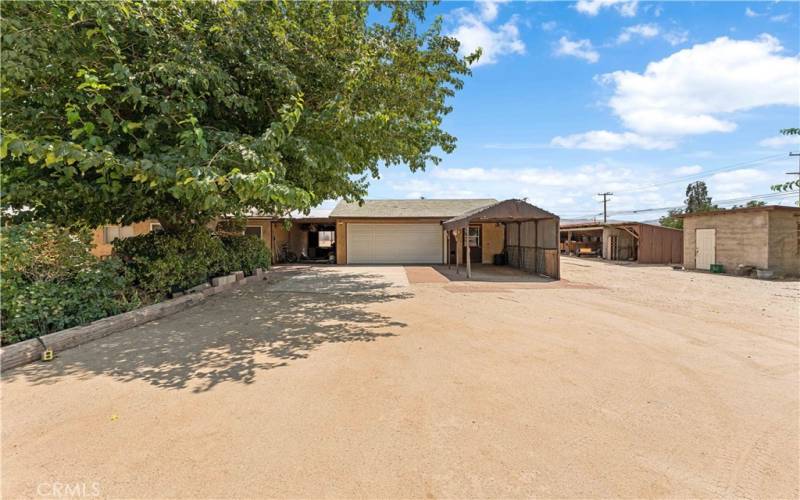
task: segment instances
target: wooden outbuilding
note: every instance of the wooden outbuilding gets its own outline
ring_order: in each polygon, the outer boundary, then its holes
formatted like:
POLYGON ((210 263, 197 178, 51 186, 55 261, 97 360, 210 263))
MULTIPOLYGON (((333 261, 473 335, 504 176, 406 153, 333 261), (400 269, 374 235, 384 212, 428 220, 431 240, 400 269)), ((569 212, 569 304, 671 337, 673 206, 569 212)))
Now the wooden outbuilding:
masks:
POLYGON ((585 223, 565 224, 560 227, 560 237, 562 252, 569 254, 574 254, 588 248, 594 254, 608 260, 633 261, 645 264, 682 264, 683 240, 683 231, 641 222, 619 222, 607 223, 587 222, 585 223))
MULTIPOLYGON (((503 229, 504 235, 504 247, 502 255, 508 265, 534 273, 540 274, 556 279, 560 279, 560 266, 558 245, 559 217, 522 200, 510 199, 487 206, 475 209, 442 222, 443 229, 452 237, 445 238, 449 246, 454 242, 466 242, 467 254, 465 259, 467 276, 471 275, 471 260, 469 254, 469 236, 467 232, 472 225, 479 224, 492 224, 503 229)), ((461 252, 456 251, 456 267, 460 264, 459 256, 461 252)))

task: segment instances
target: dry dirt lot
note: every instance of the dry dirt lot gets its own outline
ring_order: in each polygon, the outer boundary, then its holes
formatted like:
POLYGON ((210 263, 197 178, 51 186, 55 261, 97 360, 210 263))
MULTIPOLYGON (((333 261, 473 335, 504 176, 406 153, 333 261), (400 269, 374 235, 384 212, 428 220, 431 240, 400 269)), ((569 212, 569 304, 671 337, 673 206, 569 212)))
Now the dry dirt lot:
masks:
POLYGON ((177 315, 64 352, 52 364, 37 363, 2 374, 2 497, 52 496, 59 485, 82 486, 82 493, 118 497, 650 497, 654 496, 796 498, 798 494, 798 330, 798 284, 673 271, 666 267, 620 266, 590 260, 564 259, 562 283, 476 271, 483 282, 450 281, 430 268, 374 267, 288 267, 273 272, 274 282, 252 284, 177 315))

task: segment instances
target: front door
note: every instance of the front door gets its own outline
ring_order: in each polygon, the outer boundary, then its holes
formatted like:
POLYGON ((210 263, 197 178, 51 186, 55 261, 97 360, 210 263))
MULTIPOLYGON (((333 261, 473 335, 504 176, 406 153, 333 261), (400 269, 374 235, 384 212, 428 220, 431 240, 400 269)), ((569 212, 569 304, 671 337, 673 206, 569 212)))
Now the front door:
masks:
MULTIPOLYGON (((481 226, 470 226, 468 229, 468 240, 470 248, 470 261, 473 263, 482 263, 482 230, 481 226)), ((466 262, 467 256, 466 246, 463 250, 463 261, 466 262)))
POLYGON ((695 267, 698 269, 709 270, 711 265, 715 263, 715 229, 696 229, 696 240, 695 244, 696 252, 696 260, 695 267))
MULTIPOLYGON (((473 226, 468 228, 469 234, 468 238, 470 242, 470 258, 472 263, 482 263, 482 237, 481 226, 473 226)), ((449 233, 450 242, 449 247, 449 260, 450 264, 456 264, 456 251, 457 245, 454 233, 449 233)), ((462 264, 466 262, 467 251, 465 247, 462 247, 462 253, 460 261, 462 264)))

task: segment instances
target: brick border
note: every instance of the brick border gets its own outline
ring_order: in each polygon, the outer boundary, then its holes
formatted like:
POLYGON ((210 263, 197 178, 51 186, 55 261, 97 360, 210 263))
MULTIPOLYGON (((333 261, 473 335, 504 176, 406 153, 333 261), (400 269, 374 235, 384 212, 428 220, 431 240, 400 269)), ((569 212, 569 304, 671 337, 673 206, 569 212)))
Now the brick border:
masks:
MULTIPOLYGON (((207 298, 240 285, 267 279, 266 272, 258 268, 252 276, 244 277, 242 271, 222 277, 226 279, 213 278, 219 283, 212 287, 207 283, 194 287, 184 295, 120 314, 100 319, 93 322, 44 335, 40 337, 46 346, 57 353, 100 338, 158 319, 174 314, 204 302, 207 298)), ((33 338, 0 348, 0 371, 5 371, 40 359, 44 349, 39 341, 33 338)))

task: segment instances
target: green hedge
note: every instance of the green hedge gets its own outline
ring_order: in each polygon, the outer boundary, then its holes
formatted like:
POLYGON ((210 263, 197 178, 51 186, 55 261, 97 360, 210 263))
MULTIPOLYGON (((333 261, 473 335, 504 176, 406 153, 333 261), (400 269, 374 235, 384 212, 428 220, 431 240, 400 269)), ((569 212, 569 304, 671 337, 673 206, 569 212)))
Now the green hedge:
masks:
POLYGON ((89 322, 135 308, 140 304, 138 297, 129 287, 127 274, 119 259, 100 260, 90 254, 91 235, 87 230, 74 235, 65 229, 42 223, 27 223, 0 228, 0 270, 2 277, 0 284, 2 299, 0 310, 2 326, 2 345, 8 344, 89 322))
POLYGON ((1 293, 2 344, 9 344, 50 332, 86 323, 138 307, 143 302, 157 302, 172 293, 206 282, 212 277, 241 270, 250 275, 257 268, 268 268, 271 260, 269 248, 255 236, 229 235, 219 236, 203 227, 175 234, 158 231, 114 241, 114 256, 102 261, 91 255, 91 234, 87 230, 74 235, 65 229, 42 223, 29 223, 1 228, 0 239, 2 272, 1 293))
POLYGON ((228 255, 228 272, 243 270, 248 275, 253 274, 254 270, 258 268, 268 269, 271 262, 271 255, 270 250, 262 240, 255 236, 247 235, 224 235, 221 239, 228 255))
POLYGON ((230 267, 229 256, 220 238, 204 226, 180 233, 169 233, 158 231, 124 239, 119 239, 114 242, 114 253, 121 258, 132 275, 134 285, 153 301, 161 300, 171 292, 187 289, 208 281, 209 278, 226 273, 230 267))

